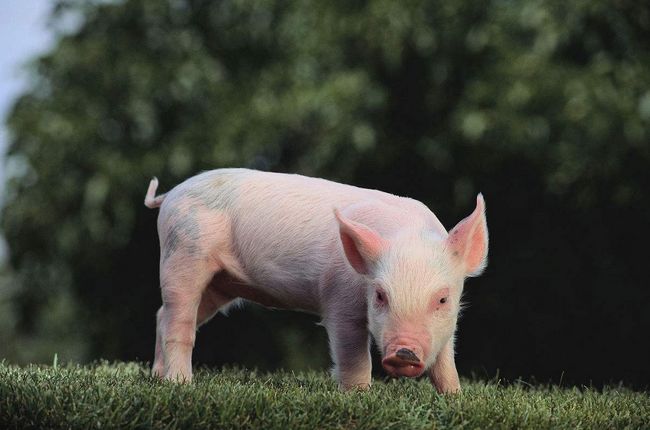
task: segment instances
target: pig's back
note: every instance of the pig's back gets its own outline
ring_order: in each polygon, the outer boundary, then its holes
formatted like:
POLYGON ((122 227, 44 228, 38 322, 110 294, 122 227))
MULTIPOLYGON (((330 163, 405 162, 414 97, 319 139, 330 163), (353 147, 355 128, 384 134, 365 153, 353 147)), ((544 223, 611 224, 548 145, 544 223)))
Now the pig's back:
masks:
POLYGON ((266 237, 295 238, 300 239, 302 244, 309 245, 312 241, 321 244, 324 238, 335 238, 338 242, 338 227, 334 215, 334 208, 341 210, 350 218, 363 223, 385 235, 390 235, 397 230, 407 227, 412 228, 427 228, 446 232, 433 213, 421 202, 383 192, 300 175, 265 172, 242 169, 238 179, 230 192, 235 196, 232 201, 234 212, 235 223, 238 227, 237 234, 245 234, 249 230, 266 237))
MULTIPOLYGON (((283 174, 243 170, 237 185, 236 197, 233 201, 233 214, 234 236, 239 245, 241 255, 256 268, 265 267, 258 275, 287 277, 289 282, 293 278, 300 283, 314 281, 331 261, 333 254, 340 251, 338 228, 333 212, 334 208, 344 209, 349 206, 364 203, 376 206, 377 210, 363 221, 383 234, 391 234, 391 228, 396 230, 402 227, 398 223, 387 226, 382 213, 388 210, 404 214, 402 221, 406 223, 437 226, 438 222, 434 215, 420 202, 395 196, 387 193, 342 184, 322 179, 290 174, 283 174)), ((248 272, 256 269, 246 267, 248 272)))

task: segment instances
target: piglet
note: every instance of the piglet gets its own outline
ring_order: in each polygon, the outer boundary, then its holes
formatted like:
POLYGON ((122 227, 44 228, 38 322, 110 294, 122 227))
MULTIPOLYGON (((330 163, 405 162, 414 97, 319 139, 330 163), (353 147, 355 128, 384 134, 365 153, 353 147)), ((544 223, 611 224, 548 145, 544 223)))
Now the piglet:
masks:
POLYGON ((163 303, 157 314, 155 358, 152 374, 172 380, 190 382, 192 375, 191 357, 197 328, 239 301, 248 300, 272 308, 299 310, 319 315, 328 334, 334 377, 342 389, 367 388, 371 383, 371 333, 381 353, 383 369, 392 376, 418 377, 426 371, 439 392, 458 392, 460 385, 454 359, 454 338, 465 277, 479 275, 487 264, 488 237, 483 196, 478 194, 475 210, 448 233, 434 214, 420 201, 301 175, 272 173, 245 169, 219 169, 202 173, 187 180, 165 194, 156 196, 157 178, 151 181, 144 202, 148 208, 160 208, 157 226, 160 240, 160 281, 163 303))

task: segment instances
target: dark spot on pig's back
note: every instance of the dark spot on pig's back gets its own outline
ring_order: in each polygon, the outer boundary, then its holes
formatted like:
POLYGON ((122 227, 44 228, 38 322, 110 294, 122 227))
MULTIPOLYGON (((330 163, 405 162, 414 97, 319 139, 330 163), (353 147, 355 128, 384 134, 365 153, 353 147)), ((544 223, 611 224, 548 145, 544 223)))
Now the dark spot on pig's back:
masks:
POLYGON ((231 207, 233 202, 234 197, 232 191, 233 187, 228 185, 234 180, 232 174, 218 174, 197 184, 187 191, 187 196, 204 205, 208 208, 213 210, 224 209, 231 207))

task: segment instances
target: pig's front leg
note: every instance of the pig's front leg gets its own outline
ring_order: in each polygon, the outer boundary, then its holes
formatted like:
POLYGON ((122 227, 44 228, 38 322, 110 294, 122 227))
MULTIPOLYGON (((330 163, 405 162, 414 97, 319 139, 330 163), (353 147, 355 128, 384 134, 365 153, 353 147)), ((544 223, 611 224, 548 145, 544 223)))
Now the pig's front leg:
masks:
POLYGON ((352 318, 342 314, 330 315, 325 322, 329 338, 331 356, 334 363, 333 375, 339 384, 339 388, 345 391, 356 388, 366 389, 370 387, 371 381, 371 371, 372 367, 370 351, 369 335, 365 316, 352 318))
POLYGON ((443 348, 438 355, 434 364, 429 370, 429 376, 432 383, 436 388, 439 393, 456 393, 461 391, 458 374, 456 369, 454 356, 453 337, 451 338, 443 348))

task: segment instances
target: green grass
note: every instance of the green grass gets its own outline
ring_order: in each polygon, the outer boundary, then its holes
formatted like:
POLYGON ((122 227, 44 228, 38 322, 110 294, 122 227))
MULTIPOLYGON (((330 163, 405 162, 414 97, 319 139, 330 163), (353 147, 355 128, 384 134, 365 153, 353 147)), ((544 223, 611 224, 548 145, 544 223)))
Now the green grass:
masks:
POLYGON ((518 384, 503 386, 496 382, 464 382, 462 394, 446 396, 437 395, 427 381, 405 380, 375 381, 370 391, 342 393, 325 372, 292 373, 288 372, 266 373, 236 369, 217 371, 198 370, 191 385, 179 385, 155 380, 148 376, 148 368, 138 363, 102 363, 89 366, 35 366, 21 367, 0 363, 0 428, 166 428, 335 429, 362 428, 400 429, 491 428, 650 428, 650 396, 618 387, 601 390, 518 384))

